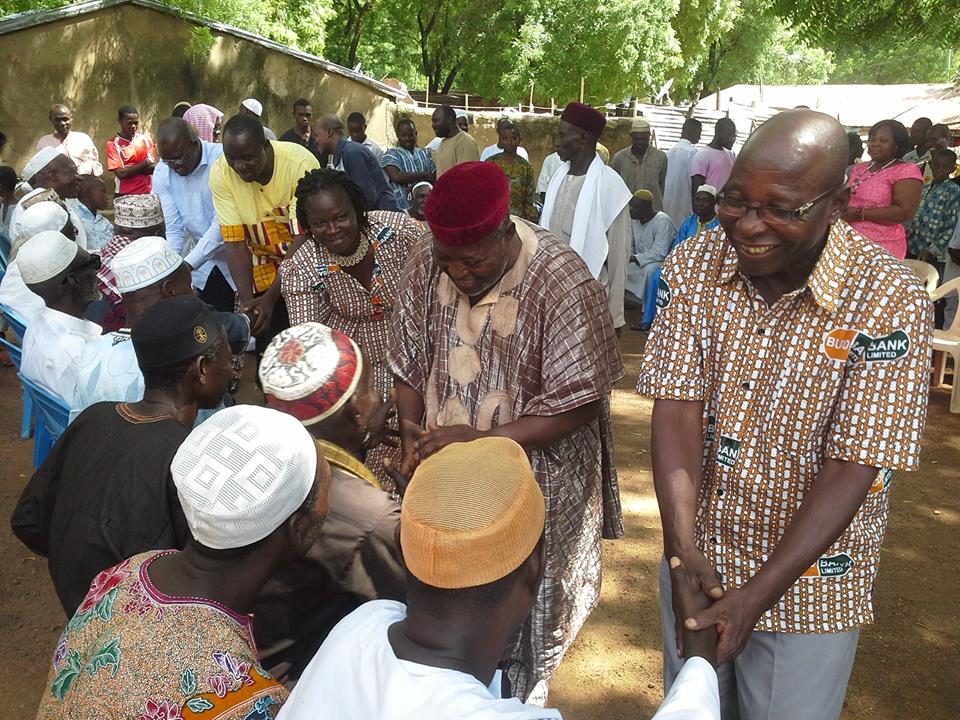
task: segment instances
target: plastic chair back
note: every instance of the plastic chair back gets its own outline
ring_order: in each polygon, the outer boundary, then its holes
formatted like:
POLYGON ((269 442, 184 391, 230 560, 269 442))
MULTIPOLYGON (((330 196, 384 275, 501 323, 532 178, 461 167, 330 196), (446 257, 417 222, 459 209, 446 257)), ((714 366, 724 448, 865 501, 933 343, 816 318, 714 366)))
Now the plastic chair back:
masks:
POLYGON ((937 269, 931 264, 923 261, 910 259, 906 259, 901 262, 907 267, 917 276, 924 285, 928 293, 933 293, 939 282, 939 275, 937 269))
MULTIPOLYGON (((953 293, 958 293, 958 301, 960 301, 960 276, 945 283, 931 292, 931 300, 935 302, 953 293)), ((951 326, 939 332, 946 335, 960 340, 960 310, 954 316, 951 326)))
POLYGON ((17 312, 6 306, 0 306, 0 310, 6 318, 11 328, 17 337, 18 341, 22 344, 24 334, 26 327, 26 322, 24 318, 17 313, 17 312))
MULTIPOLYGON (((31 437, 32 432, 33 410, 33 402, 31 397, 27 391, 22 388, 21 399, 21 424, 20 437, 26 439, 31 437)), ((20 370, 22 359, 22 348, 10 342, 0 334, 0 345, 5 348, 8 356, 18 371, 20 370)))
POLYGON ((65 401, 25 378, 22 373, 18 373, 18 377, 23 385, 25 391, 31 398, 35 407, 36 419, 36 426, 34 436, 34 468, 40 467, 53 445, 66 428, 69 421, 70 408, 65 401))

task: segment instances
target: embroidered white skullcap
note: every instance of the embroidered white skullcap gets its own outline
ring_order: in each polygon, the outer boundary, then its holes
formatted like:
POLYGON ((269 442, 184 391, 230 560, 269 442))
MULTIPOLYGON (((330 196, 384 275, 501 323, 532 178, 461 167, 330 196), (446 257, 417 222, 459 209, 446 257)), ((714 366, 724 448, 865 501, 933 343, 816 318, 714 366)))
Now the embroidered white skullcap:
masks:
POLYGON ((38 173, 42 170, 60 155, 66 155, 58 147, 46 146, 40 150, 31 158, 23 169, 22 176, 28 182, 38 173))
POLYGON ((651 130, 651 125, 647 119, 641 116, 633 119, 630 131, 632 133, 637 133, 651 130))
POLYGON ((22 245, 17 256, 17 263, 24 283, 29 285, 46 281, 58 276, 69 267, 79 252, 79 245, 56 230, 45 230, 33 236, 22 245))
POLYGON ((697 192, 704 192, 709 194, 716 198, 718 194, 718 190, 715 186, 707 184, 703 184, 698 187, 697 192))
POLYGON ((418 181, 411 189, 411 195, 416 192, 418 188, 424 186, 432 190, 434 185, 427 181, 418 181))
POLYGON ((149 236, 135 240, 118 252, 109 264, 110 269, 114 275, 117 288, 121 294, 135 291, 153 284, 170 275, 182 265, 183 261, 163 237, 149 236))
POLYGON ((32 204, 23 211, 17 229, 17 238, 13 238, 17 244, 24 242, 35 235, 45 230, 62 231, 69 218, 69 214, 60 204, 47 200, 32 204))
POLYGON ((115 225, 124 228, 144 228, 156 226, 163 222, 164 218, 160 199, 157 194, 145 194, 127 195, 115 199, 114 204, 115 217, 114 217, 115 225))
POLYGON ((249 98, 242 101, 241 105, 252 112, 258 117, 262 116, 263 108, 261 102, 254 98, 249 98))
POLYGON ((359 383, 363 366, 362 354, 356 344, 344 333, 317 322, 307 322, 284 330, 272 340, 264 353, 259 366, 259 374, 267 405, 295 417, 305 425, 312 425, 336 413, 353 395, 359 383))
POLYGON ((309 433, 295 418, 275 410, 251 405, 236 405, 217 412, 192 431, 178 450, 172 462, 171 473, 186 520, 194 539, 205 547, 222 550, 248 546, 270 535, 301 507, 313 487, 317 468, 317 446, 309 433))

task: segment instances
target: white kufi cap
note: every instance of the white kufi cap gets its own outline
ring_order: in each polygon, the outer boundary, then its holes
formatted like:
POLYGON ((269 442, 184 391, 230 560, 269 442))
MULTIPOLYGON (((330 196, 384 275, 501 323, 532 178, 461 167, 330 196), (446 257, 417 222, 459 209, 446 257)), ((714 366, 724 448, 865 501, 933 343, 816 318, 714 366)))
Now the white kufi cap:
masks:
POLYGON ((34 204, 26 208, 21 215, 17 230, 18 237, 14 239, 17 244, 24 242, 40 232, 48 230, 62 231, 69 218, 69 213, 59 204, 53 201, 45 200, 34 204))
POLYGON ((258 117, 262 116, 263 108, 261 102, 254 98, 248 98, 241 102, 241 105, 252 112, 258 117))
POLYGON ((110 261, 109 266, 115 277, 117 288, 121 294, 135 291, 153 284, 170 275, 182 265, 183 261, 163 237, 149 236, 135 240, 125 247, 110 261))
POLYGON ((69 267, 79 252, 79 246, 61 233, 53 230, 45 230, 35 235, 25 242, 18 252, 17 263, 24 283, 29 285, 47 281, 59 275, 69 267))
POLYGON ((715 186, 707 184, 703 184, 698 187, 697 192, 704 192, 709 194, 716 198, 718 194, 718 190, 715 186))
POLYGON ((24 168, 22 174, 23 179, 29 182, 33 177, 59 156, 64 154, 58 147, 46 146, 37 152, 28 162, 24 168))
POLYGON ((219 411, 193 430, 176 453, 171 466, 171 472, 188 525, 195 540, 205 547, 222 550, 249 546, 270 535, 301 507, 313 487, 317 468, 317 446, 308 431, 292 416, 263 407, 248 405, 237 405, 219 411))

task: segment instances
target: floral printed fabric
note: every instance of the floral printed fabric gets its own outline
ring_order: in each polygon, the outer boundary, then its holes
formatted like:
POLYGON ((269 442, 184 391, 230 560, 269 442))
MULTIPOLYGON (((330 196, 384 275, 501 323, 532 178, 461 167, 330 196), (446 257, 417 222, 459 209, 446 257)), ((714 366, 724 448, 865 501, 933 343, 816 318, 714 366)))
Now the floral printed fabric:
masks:
POLYGON ((948 180, 937 183, 930 183, 923 188, 921 203, 909 230, 908 237, 908 253, 916 258, 928 250, 935 262, 945 262, 948 258, 947 246, 951 239, 960 216, 960 186, 948 180))
POLYGON ((276 716, 288 692, 258 665, 249 619, 215 603, 197 599, 166 597, 153 586, 146 571, 152 559, 176 551, 164 551, 141 554, 99 574, 73 618, 69 621, 57 646, 38 718, 69 718, 73 720, 113 717, 134 718, 138 720, 268 720, 276 716))

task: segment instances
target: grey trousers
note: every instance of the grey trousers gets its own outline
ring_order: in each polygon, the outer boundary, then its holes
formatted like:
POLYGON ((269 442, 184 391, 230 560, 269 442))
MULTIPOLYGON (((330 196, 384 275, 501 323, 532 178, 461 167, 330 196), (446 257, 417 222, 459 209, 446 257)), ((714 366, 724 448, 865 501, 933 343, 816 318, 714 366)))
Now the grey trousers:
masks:
MULTIPOLYGON (((754 631, 744 650, 736 659, 717 668, 722 720, 835 720, 840 714, 856 652, 859 630, 832 634, 802 634, 754 631)), ((670 576, 666 561, 662 559, 659 571, 661 623, 662 628, 664 691, 668 692, 683 663, 676 650, 675 620, 672 608, 670 576)))

